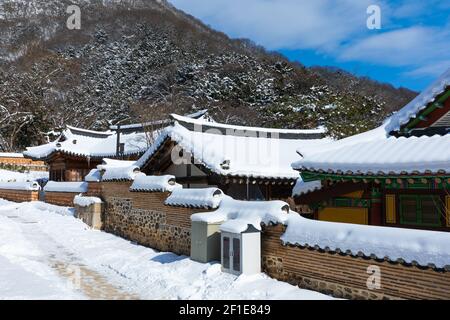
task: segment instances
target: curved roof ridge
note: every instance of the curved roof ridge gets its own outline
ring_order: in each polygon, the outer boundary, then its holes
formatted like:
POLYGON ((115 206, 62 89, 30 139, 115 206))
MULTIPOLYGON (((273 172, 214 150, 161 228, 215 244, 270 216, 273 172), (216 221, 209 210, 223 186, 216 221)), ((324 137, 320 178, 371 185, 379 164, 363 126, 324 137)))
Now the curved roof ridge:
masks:
POLYGON ((406 124, 412 119, 416 117, 420 111, 424 110, 430 103, 434 102, 436 98, 447 90, 450 86, 450 67, 442 75, 423 91, 414 99, 401 109, 389 118, 388 117, 389 122, 386 127, 387 133, 398 131, 402 126, 406 124))
POLYGON ((73 134, 84 134, 92 136, 104 137, 108 137, 114 134, 114 132, 110 131, 97 131, 86 129, 76 127, 68 125, 65 127, 73 134))
POLYGON ((283 135, 283 138, 301 139, 301 136, 304 136, 304 139, 318 139, 323 138, 326 132, 325 127, 319 127, 315 129, 283 129, 271 128, 257 127, 237 125, 226 124, 204 120, 205 119, 195 119, 175 114, 172 114, 171 117, 185 127, 186 127, 186 124, 190 125, 190 130, 195 129, 195 126, 201 126, 203 130, 214 129, 235 131, 250 132, 254 132, 276 134, 283 135))

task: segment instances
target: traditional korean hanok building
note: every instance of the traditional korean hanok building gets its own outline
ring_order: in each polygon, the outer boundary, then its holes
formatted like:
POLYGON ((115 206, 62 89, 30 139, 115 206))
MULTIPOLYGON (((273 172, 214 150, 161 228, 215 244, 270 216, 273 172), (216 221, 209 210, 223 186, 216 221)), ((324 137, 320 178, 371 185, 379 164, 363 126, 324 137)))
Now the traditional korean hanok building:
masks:
POLYGON ((306 184, 302 189, 301 183, 297 189, 296 203, 310 206, 314 210, 316 219, 329 221, 411 228, 429 229, 450 231, 450 69, 416 98, 394 115, 386 120, 382 126, 374 130, 329 144, 322 152, 310 152, 297 149, 303 158, 292 166, 301 172, 302 177, 306 184))
MULTIPOLYGON (((110 126, 110 130, 102 132, 89 130, 68 126, 58 138, 53 142, 43 145, 35 147, 30 147, 23 153, 25 157, 34 160, 44 161, 49 166, 49 179, 52 181, 83 181, 90 171, 103 163, 104 158, 123 160, 135 161, 139 159, 149 147, 156 132, 171 124, 172 120, 168 119, 135 124, 121 125, 116 125, 110 126)), ((202 110, 188 115, 185 117, 196 119, 210 119, 207 110, 202 110)))
POLYGON ((297 157, 296 148, 317 148, 330 141, 324 138, 324 129, 308 130, 281 130, 227 125, 200 119, 194 119, 177 115, 172 115, 173 121, 172 125, 164 129, 154 143, 136 164, 145 173, 149 175, 172 175, 176 177, 176 181, 186 188, 202 188, 210 186, 218 187, 226 193, 236 199, 253 200, 286 199, 291 197, 293 187, 299 177, 299 173, 291 168, 291 164, 297 157))
POLYGON ((51 181, 83 181, 84 177, 93 169, 102 163, 103 158, 107 158, 129 160, 136 160, 147 150, 149 143, 145 133, 132 131, 123 133, 118 133, 114 131, 99 132, 67 126, 67 127, 56 141, 40 146, 27 148, 23 155, 34 160, 45 161, 49 167, 49 177, 51 181))

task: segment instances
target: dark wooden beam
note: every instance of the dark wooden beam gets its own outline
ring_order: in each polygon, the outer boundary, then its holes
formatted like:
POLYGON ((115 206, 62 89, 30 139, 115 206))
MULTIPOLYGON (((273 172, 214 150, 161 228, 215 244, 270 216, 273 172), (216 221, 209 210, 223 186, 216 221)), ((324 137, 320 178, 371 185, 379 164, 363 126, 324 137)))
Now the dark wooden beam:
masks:
POLYGON ((343 183, 336 183, 329 187, 311 192, 300 196, 295 197, 295 203, 302 205, 315 203, 322 202, 329 199, 362 190, 365 191, 369 188, 369 184, 366 184, 361 182, 357 183, 349 182, 345 182, 343 183))

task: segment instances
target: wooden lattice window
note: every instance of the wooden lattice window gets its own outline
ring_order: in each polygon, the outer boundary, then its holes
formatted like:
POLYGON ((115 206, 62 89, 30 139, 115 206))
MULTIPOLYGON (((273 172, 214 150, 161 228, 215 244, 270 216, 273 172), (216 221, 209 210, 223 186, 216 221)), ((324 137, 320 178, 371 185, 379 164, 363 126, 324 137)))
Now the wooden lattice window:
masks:
POLYGON ((439 226, 441 226, 441 218, 443 210, 440 197, 435 195, 400 195, 399 201, 400 213, 400 223, 408 225, 439 226))

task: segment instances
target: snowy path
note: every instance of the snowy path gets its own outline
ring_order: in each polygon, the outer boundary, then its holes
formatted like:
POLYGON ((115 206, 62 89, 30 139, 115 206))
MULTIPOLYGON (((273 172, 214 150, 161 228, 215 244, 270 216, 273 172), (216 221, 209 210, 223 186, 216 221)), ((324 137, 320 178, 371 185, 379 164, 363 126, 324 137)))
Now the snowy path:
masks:
POLYGON ((269 278, 263 274, 249 277, 244 276, 238 277, 220 272, 220 264, 202 264, 191 261, 189 258, 168 253, 162 253, 134 244, 110 234, 91 230, 71 215, 70 209, 35 202, 19 204, 8 202, 0 199, 0 299, 229 299, 329 299, 329 297, 314 292, 301 289, 269 278))

